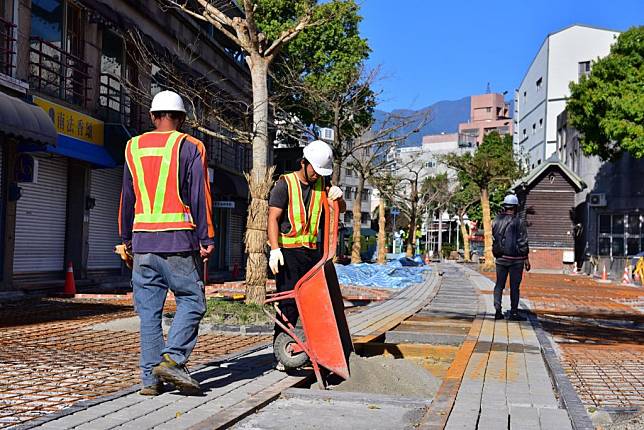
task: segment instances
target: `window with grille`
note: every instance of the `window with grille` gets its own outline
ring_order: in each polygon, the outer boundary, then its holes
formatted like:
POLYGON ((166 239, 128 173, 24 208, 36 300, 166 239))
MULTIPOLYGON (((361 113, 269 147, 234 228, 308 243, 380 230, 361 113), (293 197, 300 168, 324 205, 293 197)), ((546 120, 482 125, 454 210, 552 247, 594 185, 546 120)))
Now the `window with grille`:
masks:
POLYGON ((632 256, 644 251, 644 219, 638 211, 631 213, 607 214, 599 214, 598 219, 598 255, 615 257, 632 256))

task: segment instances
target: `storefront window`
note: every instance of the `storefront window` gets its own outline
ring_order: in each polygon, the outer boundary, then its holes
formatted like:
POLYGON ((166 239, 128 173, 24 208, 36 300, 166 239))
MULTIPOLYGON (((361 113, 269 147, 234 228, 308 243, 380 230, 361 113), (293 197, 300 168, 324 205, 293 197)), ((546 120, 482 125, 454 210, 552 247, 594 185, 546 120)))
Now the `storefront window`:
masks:
POLYGON ((613 215, 612 218, 612 234, 624 234, 624 216, 622 215, 613 215))
POLYGON ((599 218, 599 233, 608 234, 612 233, 611 232, 611 215, 600 215, 599 218))
POLYGON ((629 237, 627 240, 627 255, 635 255, 639 253, 640 251, 640 244, 641 238, 637 237, 629 237))
POLYGON ((616 257, 631 256, 640 253, 644 248, 644 241, 642 216, 637 211, 636 213, 620 214, 603 214, 599 216, 598 253, 600 255, 616 257))
POLYGON ((610 246, 611 242, 609 237, 603 237, 599 239, 598 246, 599 244, 598 254, 601 256, 606 256, 610 255, 610 246))

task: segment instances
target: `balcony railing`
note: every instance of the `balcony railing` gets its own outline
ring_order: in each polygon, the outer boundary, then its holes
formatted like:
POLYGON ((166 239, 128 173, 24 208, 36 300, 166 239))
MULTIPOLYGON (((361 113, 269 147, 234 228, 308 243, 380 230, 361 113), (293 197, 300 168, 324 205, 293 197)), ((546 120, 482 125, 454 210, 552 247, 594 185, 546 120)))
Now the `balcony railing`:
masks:
POLYGON ((12 70, 14 67, 13 60, 15 53, 15 46, 16 40, 14 36, 14 30, 17 26, 10 22, 0 18, 0 73, 10 76, 12 76, 12 70))
POLYGON ((99 96, 99 103, 102 119, 107 122, 116 123, 121 123, 133 132, 138 134, 142 129, 143 120, 140 107, 131 98, 128 90, 121 82, 120 78, 109 73, 103 73, 100 75, 99 96))
POLYGON ((202 140, 204 141, 208 157, 211 162, 225 166, 240 172, 249 172, 252 167, 252 150, 250 145, 229 141, 223 141, 210 136, 203 136, 202 140))
POLYGON ((30 51, 30 83, 35 91, 48 94, 72 104, 87 107, 89 100, 89 95, 91 79, 90 72, 91 66, 80 58, 63 50, 59 47, 38 37, 32 37, 30 51))

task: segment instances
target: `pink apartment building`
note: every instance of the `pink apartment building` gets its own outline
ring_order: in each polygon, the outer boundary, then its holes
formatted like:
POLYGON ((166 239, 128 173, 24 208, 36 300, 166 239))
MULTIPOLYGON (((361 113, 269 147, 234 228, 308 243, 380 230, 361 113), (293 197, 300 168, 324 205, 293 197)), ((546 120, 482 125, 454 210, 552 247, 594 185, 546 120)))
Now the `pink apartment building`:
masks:
POLYGON ((484 135, 496 130, 501 135, 507 134, 512 135, 513 130, 512 121, 510 117, 509 106, 505 101, 503 95, 498 93, 490 93, 481 95, 471 96, 470 121, 466 123, 459 124, 458 130, 460 147, 476 147, 482 143, 484 135))

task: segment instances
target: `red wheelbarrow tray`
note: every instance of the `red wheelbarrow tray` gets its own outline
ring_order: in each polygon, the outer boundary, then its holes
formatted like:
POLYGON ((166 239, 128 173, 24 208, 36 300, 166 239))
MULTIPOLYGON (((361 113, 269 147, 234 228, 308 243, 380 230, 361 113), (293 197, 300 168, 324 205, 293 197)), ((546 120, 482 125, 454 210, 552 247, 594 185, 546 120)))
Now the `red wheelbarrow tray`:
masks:
POLYGON ((266 304, 294 298, 298 309, 306 340, 302 341, 295 334, 292 326, 286 325, 277 318, 276 321, 297 343, 309 356, 319 383, 323 385, 319 369, 319 365, 346 380, 350 377, 349 356, 354 350, 344 310, 344 304, 333 261, 337 244, 339 211, 337 202, 328 202, 325 195, 323 199, 324 217, 324 236, 322 257, 319 262, 304 275, 296 284, 293 291, 271 294, 267 296, 266 304))

